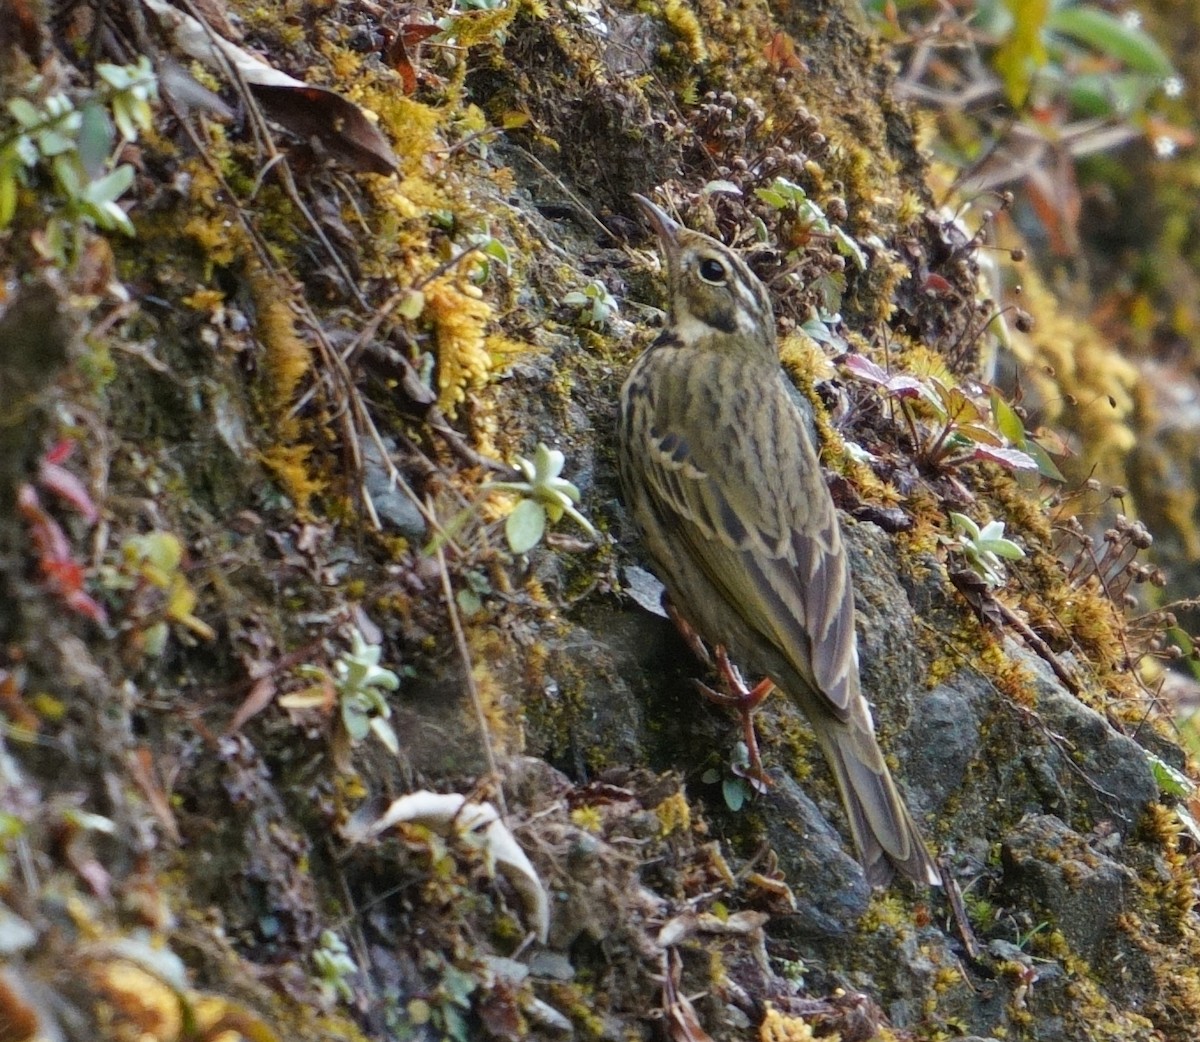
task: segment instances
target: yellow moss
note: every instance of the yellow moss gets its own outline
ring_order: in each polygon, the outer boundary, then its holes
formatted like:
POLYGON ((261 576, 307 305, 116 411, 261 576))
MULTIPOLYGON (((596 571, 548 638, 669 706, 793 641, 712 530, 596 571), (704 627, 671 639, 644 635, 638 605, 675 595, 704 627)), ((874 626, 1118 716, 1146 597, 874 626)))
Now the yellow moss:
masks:
MULTIPOLYGON (((816 1038, 810 1025, 800 1018, 783 1014, 768 1003, 764 1017, 759 1029, 759 1042, 811 1042, 816 1038)), ((820 1036, 824 1042, 839 1042, 841 1035, 837 1033, 820 1036)))
POLYGON ((708 54, 699 20, 693 10, 682 0, 664 0, 661 11, 663 19, 683 43, 691 60, 696 62, 707 61, 708 54))
POLYGON ((185 305, 199 311, 207 313, 214 311, 224 303, 225 294, 219 290, 213 289, 201 289, 180 299, 185 305))
POLYGON ((691 821, 689 805, 681 792, 676 792, 659 803, 655 808, 655 813, 658 818, 660 827, 660 837, 666 837, 675 832, 686 832, 690 827, 691 821))
POLYGON ((290 412, 299 383, 312 367, 311 349, 297 333, 294 314, 289 301, 283 296, 278 281, 256 266, 250 272, 250 285, 256 312, 255 332, 264 349, 264 367, 269 383, 270 399, 265 403, 280 441, 291 441, 299 436, 299 422, 290 412))
POLYGON ((196 216, 189 219, 183 226, 182 233, 196 243, 203 252, 207 260, 213 264, 224 266, 231 264, 239 255, 240 237, 231 233, 231 224, 221 217, 206 217, 196 216))
POLYGON ((459 405, 465 401, 469 391, 481 388, 486 384, 492 365, 485 334, 486 325, 492 316, 492 310, 477 286, 457 283, 444 276, 425 287, 425 316, 433 323, 438 362, 439 405, 450 417, 456 415, 459 405))
POLYGON ((269 448, 261 456, 262 462, 274 475, 292 500, 298 513, 305 516, 309 513, 312 497, 325 489, 325 483, 311 475, 307 463, 313 447, 305 445, 277 445, 269 448))
POLYGON ((516 3, 509 3, 490 10, 465 11, 455 16, 451 22, 448 31, 459 47, 469 48, 478 44, 493 41, 503 33, 518 12, 520 5, 516 3))
POLYGON ((486 628, 474 627, 468 630, 468 643, 472 666, 472 675, 483 719, 488 731, 486 739, 499 754, 517 753, 523 740, 522 722, 505 683, 495 670, 496 665, 510 661, 511 649, 504 636, 489 624, 486 628))
POLYGON ((1138 382, 1137 370, 1091 324, 1059 308, 1058 302, 1032 269, 1022 271, 1022 306, 1036 318, 1031 333, 1012 332, 1011 348, 1024 367, 1025 379, 1048 423, 1069 426, 1082 436, 1083 454, 1066 463, 1073 474, 1096 477, 1105 482, 1125 482, 1124 463, 1136 440, 1131 425, 1134 410, 1134 392, 1138 382))
POLYGON ((837 375, 836 369, 820 346, 804 333, 783 337, 779 346, 781 365, 798 380, 808 383, 828 380, 837 375))
POLYGON ((570 816, 572 823, 590 833, 599 834, 603 827, 603 821, 599 810, 594 806, 588 805, 573 809, 570 816))
POLYGON ((437 133, 446 113, 406 97, 394 84, 363 80, 347 90, 349 99, 376 116, 399 161, 399 170, 402 178, 425 176, 428 172, 427 161, 430 154, 444 148, 444 144, 437 133))

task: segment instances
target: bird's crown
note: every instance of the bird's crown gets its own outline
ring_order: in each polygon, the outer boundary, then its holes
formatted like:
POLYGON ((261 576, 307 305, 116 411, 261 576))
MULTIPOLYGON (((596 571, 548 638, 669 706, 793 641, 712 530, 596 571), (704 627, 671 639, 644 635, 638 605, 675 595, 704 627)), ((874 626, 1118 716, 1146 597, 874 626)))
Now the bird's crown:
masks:
POLYGON ((710 236, 685 228, 645 197, 634 195, 651 221, 667 259, 670 300, 669 319, 672 333, 687 346, 710 346, 720 349, 731 345, 729 338, 736 338, 737 345, 760 346, 775 357, 775 322, 769 297, 763 284, 735 252, 710 236))

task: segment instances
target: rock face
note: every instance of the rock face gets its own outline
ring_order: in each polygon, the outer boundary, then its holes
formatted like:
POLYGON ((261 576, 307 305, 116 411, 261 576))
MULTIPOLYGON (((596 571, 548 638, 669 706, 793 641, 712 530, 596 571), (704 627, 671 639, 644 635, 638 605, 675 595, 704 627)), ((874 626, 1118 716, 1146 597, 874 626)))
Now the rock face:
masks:
MULTIPOLYGON (((126 147, 136 241, 110 240, 51 190, 51 166, 5 184, 21 196, 0 257, 1 286, 30 285, 0 302, 0 519, 0 952, 0 1037, 11 1039, 426 1039, 842 1038, 1193 1039, 1200 1016, 1200 949, 1191 904, 1196 880, 1144 749, 1182 766, 1170 739, 1124 726, 1121 697, 1136 693, 1101 641, 1121 624, 1097 591, 1065 582, 1038 500, 992 467, 937 459, 880 388, 839 374, 828 355, 889 345, 888 364, 940 352, 960 374, 971 367, 974 341, 960 333, 985 319, 972 243, 926 207, 922 160, 857 4, 696 3, 433 5, 429 24, 384 25, 372 6, 248 8, 219 31, 306 68, 372 111, 395 150, 396 176, 350 177, 311 92, 287 95, 316 125, 270 159, 211 105, 156 116, 155 134, 126 147), (776 694, 756 717, 772 784, 756 796, 738 763, 736 722, 694 690, 705 671, 662 616, 619 501, 612 457, 615 395, 630 361, 661 325, 661 287, 628 197, 663 186, 689 222, 742 244, 776 296, 784 361, 822 441, 852 560, 864 686, 900 787, 942 859, 952 895, 866 888, 830 778, 798 709, 776 694), (528 554, 510 553, 497 483, 541 441, 562 449, 596 541, 560 518, 528 554), (1002 519, 1029 554, 1002 593, 954 585, 949 510, 1002 519), (424 788, 496 808, 503 831, 414 819, 375 837, 367 826, 396 795, 424 788), (781 177, 844 235, 814 230, 796 193, 780 208, 759 194, 781 177), (1030 646, 1074 662, 1077 693, 1030 646), (545 944, 529 914, 533 891, 552 911, 545 944), (837 312, 818 329, 824 348, 795 334, 814 314, 837 312), (538 879, 496 869, 512 863, 517 845, 538 879)), ((78 108, 108 102, 82 93, 81 53, 126 31, 116 14, 100 31, 26 12, 18 43, 0 41, 4 96, 36 100, 54 82, 78 108)), ((149 45, 153 32, 122 41, 122 55, 149 45)))

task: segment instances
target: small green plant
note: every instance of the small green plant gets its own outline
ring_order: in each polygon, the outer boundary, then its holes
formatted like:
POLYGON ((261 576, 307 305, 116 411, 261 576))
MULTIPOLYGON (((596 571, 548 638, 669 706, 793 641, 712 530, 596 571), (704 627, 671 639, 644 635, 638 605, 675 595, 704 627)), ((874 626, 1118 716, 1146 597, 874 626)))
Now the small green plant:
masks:
POLYGON ((511 257, 505 243, 485 231, 470 234, 465 238, 474 249, 475 254, 471 277, 473 282, 481 285, 487 282, 491 276, 493 264, 498 265, 506 275, 511 273, 511 257))
POLYGON ((1004 537, 1004 522, 992 520, 981 529, 972 519, 960 513, 952 511, 949 515, 955 534, 946 542, 950 548, 962 554, 971 570, 980 576, 988 586, 993 588, 1003 585, 1006 577, 1002 560, 1016 560, 1025 557, 1025 551, 1013 541, 1004 537))
POLYGON ((349 979, 358 973, 358 966, 350 955, 345 943, 333 931, 323 930, 319 938, 319 946, 313 953, 313 959, 317 972, 319 986, 327 1000, 332 1001, 335 997, 350 1002, 354 995, 349 979))
POLYGON ((432 1025, 442 1037, 453 1042, 470 1042, 473 1036, 469 1019, 473 997, 481 985, 476 977, 448 963, 442 963, 439 984, 428 998, 423 997, 410 1000, 406 1009, 408 1023, 402 1027, 420 1028, 432 1025))
POLYGON ((619 311, 619 306, 607 289, 600 281, 594 280, 581 290, 568 292, 562 299, 563 304, 577 310, 578 321, 587 326, 597 329, 603 329, 619 311))
POLYGON ((730 775, 724 776, 715 767, 704 772, 701 780, 707 784, 721 784, 723 798, 729 810, 735 813, 739 811, 752 796, 755 791, 762 792, 768 791, 764 782, 755 778, 751 770, 749 750, 745 742, 740 741, 735 744, 729 765, 730 775))
POLYGON ((318 682, 309 689, 280 697, 280 704, 289 709, 314 709, 329 705, 328 691, 331 684, 338 706, 341 722, 352 743, 356 745, 372 733, 394 755, 399 755, 399 741, 390 723, 391 709, 382 692, 397 690, 400 680, 396 673, 378 665, 382 648, 369 643, 355 626, 351 631, 351 649, 334 661, 332 677, 323 667, 306 664, 298 667, 297 674, 318 682))
POLYGON ((575 507, 582 496, 575 485, 561 476, 565 460, 564 454, 539 442, 535 450, 533 461, 517 456, 515 465, 524 477, 523 481, 487 483, 483 488, 514 492, 524 497, 509 514, 506 524, 506 537, 511 550, 519 555, 525 553, 541 542, 548 521, 557 522, 564 514, 569 517, 591 537, 596 538, 597 531, 575 507))
POLYGON ((861 271, 867 269, 867 258, 858 243, 843 230, 831 222, 821 207, 809 197, 802 187, 783 177, 776 177, 769 187, 755 189, 754 196, 776 210, 789 211, 801 221, 809 235, 831 239, 838 253, 847 258, 861 271))
MULTIPOLYGON (((786 255, 788 263, 801 260, 808 242, 815 238, 830 240, 838 254, 850 261, 857 270, 865 271, 868 264, 866 255, 858 243, 842 229, 831 222, 820 205, 810 198, 802 187, 778 175, 768 187, 754 189, 755 198, 790 218, 799 233, 800 244, 786 255)), ((826 270, 812 278, 807 287, 816 290, 820 298, 819 314, 810 321, 815 329, 814 337, 823 342, 825 324, 835 324, 846 287, 846 275, 840 270, 826 270)), ((765 225, 756 219, 757 232, 761 241, 768 242, 769 238, 765 225)))
POLYGON ((134 225, 117 201, 134 182, 134 167, 116 162, 121 144, 137 140, 138 133, 152 126, 152 103, 157 100, 157 81, 148 58, 141 56, 136 64, 124 67, 102 63, 95 68, 103 87, 77 100, 62 92, 38 98, 45 85, 42 77, 36 77, 26 86, 26 95, 9 99, 4 107, 16 125, 0 130, 0 229, 8 226, 16 214, 19 186, 31 184, 39 168, 49 171, 65 212, 51 218, 45 233, 46 248, 59 262, 79 253, 81 231, 89 226, 134 236, 134 225))

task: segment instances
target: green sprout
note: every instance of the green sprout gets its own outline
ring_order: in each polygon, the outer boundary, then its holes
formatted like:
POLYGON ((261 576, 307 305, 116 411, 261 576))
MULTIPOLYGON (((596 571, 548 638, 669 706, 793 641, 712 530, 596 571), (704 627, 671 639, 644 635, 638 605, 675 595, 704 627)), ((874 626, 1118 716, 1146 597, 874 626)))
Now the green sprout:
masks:
MULTIPOLYGON (((117 200, 130 188, 135 177, 132 165, 115 163, 123 144, 136 140, 139 132, 151 128, 153 116, 151 103, 157 100, 157 80, 148 58, 142 55, 136 64, 124 67, 108 64, 97 65, 102 88, 78 100, 59 92, 36 101, 19 95, 8 100, 4 107, 15 126, 0 129, 0 228, 6 227, 16 215, 19 186, 31 183, 39 167, 49 171, 68 218, 51 218, 45 239, 59 260, 80 251, 79 237, 84 226, 134 236, 134 226, 117 200)), ((26 92, 35 99, 45 82, 37 76, 26 86, 26 92)))
POLYGON ((1016 560, 1025 557, 1025 551, 1015 542, 1004 537, 1004 521, 991 521, 981 529, 972 519, 960 513, 951 512, 949 516, 953 526, 955 534, 949 545, 965 557, 970 568, 982 578, 989 587, 998 587, 1005 582, 1004 566, 1001 559, 1016 560))
MULTIPOLYGON (((768 187, 755 189, 754 196, 774 210, 791 214, 809 234, 829 240, 838 254, 850 261, 858 271, 866 271, 868 264, 867 256, 855 240, 839 227, 831 222, 820 205, 809 197, 802 187, 778 175, 768 187)), ((817 316, 817 322, 834 319, 846 287, 846 276, 840 271, 829 271, 818 277, 811 285, 820 297, 822 314, 817 316)), ((800 257, 803 248, 799 247, 789 252, 787 260, 794 261, 800 257)), ((760 237, 767 238, 765 225, 760 222, 760 237)))
POLYGON ((484 488, 514 492, 524 497, 509 515, 506 524, 506 536, 511 550, 517 554, 525 553, 541 542, 548 519, 552 524, 566 514, 592 538, 597 536, 596 530, 575 507, 582 497, 579 490, 573 483, 560 476, 566 459, 561 451, 548 448, 544 443, 538 443, 532 461, 518 455, 515 466, 524 477, 524 481, 487 483, 484 488))
POLYGON ((569 292, 563 298, 562 303, 578 310, 579 320, 584 324, 596 329, 603 328, 619 310, 619 306, 602 282, 593 279, 583 290, 569 292))
POLYGON ((328 998, 338 997, 346 1001, 352 1001, 354 994, 348 979, 358 973, 358 966, 350 955, 344 941, 332 931, 325 930, 320 934, 319 946, 313 953, 313 961, 317 970, 320 988, 328 998))

